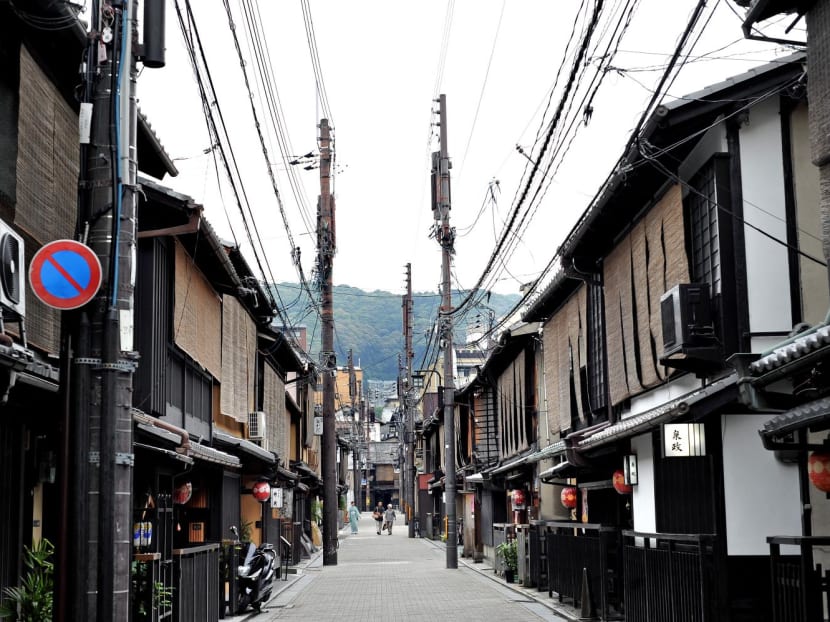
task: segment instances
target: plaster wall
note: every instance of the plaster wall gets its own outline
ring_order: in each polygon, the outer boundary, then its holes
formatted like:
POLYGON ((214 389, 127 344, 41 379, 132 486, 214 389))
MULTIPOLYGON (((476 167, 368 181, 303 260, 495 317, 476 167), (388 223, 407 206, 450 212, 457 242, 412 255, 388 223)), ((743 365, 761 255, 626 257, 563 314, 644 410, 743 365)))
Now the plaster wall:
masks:
POLYGON ((651 434, 646 434, 632 438, 631 443, 631 451, 637 455, 638 469, 638 484, 633 487, 632 498, 634 530, 640 532, 653 533, 657 532, 656 525, 655 488, 654 481, 654 458, 651 434))
POLYGON ((801 535, 798 469, 797 465, 782 462, 775 458, 774 453, 763 448, 758 432, 770 415, 755 414, 741 415, 730 414, 722 416, 723 467, 728 555, 769 555, 769 549, 765 537, 773 535, 801 535))

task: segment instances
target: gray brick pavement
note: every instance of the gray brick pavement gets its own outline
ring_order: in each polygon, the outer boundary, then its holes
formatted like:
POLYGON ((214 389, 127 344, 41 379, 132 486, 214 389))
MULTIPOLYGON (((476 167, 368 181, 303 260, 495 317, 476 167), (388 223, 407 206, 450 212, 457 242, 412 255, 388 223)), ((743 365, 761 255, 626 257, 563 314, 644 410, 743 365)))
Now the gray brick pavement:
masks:
POLYGON ((399 520, 392 535, 376 535, 371 514, 363 513, 359 533, 351 536, 348 526, 341 531, 337 565, 323 567, 321 554, 317 553, 289 582, 278 581, 276 586, 279 591, 261 612, 229 618, 234 621, 316 620, 365 621, 379 616, 392 620, 433 621, 545 620, 553 622, 567 622, 574 619, 559 609, 546 594, 507 585, 492 574, 492 569, 460 559, 458 570, 446 569, 446 552, 443 543, 407 538, 407 527, 399 520))

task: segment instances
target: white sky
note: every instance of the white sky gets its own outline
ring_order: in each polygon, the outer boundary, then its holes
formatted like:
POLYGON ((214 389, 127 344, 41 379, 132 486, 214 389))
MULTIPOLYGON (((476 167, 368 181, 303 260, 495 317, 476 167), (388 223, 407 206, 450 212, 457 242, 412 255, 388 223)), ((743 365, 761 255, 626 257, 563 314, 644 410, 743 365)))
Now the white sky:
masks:
MULTIPOLYGON (((534 156, 534 139, 573 24, 584 26, 575 0, 535 0, 377 1, 309 0, 316 41, 335 134, 338 171, 335 182, 338 251, 334 266, 334 283, 403 293, 405 263, 411 262, 414 290, 437 292, 440 280, 440 247, 429 235, 432 220, 429 189, 430 152, 438 148, 430 126, 433 95, 447 94, 449 156, 453 159, 451 223, 458 229, 455 262, 456 286, 468 288, 477 281, 518 192, 527 160, 514 149, 517 143, 534 156), (443 71, 439 79, 439 62, 448 4, 453 8, 443 71), (499 180, 498 206, 488 203, 477 220, 492 179, 499 180)), ((506 268, 490 286, 499 293, 517 293, 519 283, 531 281, 542 270, 615 163, 662 71, 619 73, 608 72, 593 103, 591 124, 581 127, 549 189, 530 216, 506 268)), ((139 103, 172 158, 182 174, 162 182, 204 204, 207 217, 223 239, 236 239, 246 253, 251 250, 222 170, 223 190, 218 191, 212 157, 201 153, 210 145, 193 74, 185 54, 174 4, 169 0, 166 68, 142 70, 138 82, 139 103)), ((219 106, 229 127, 256 225, 265 245, 268 263, 275 280, 298 281, 290 260, 290 247, 271 188, 222 2, 199 0, 192 5, 217 91, 219 106)), ((317 152, 317 125, 320 114, 300 0, 266 0, 259 7, 291 154, 317 152)), ((688 63, 669 91, 674 96, 685 94, 773 58, 774 45, 744 40, 739 20, 726 1, 711 2, 716 11, 692 55, 710 54, 710 60, 688 63)), ((642 0, 613 65, 628 69, 665 64, 696 3, 689 0, 642 0)), ((270 154, 295 245, 301 246, 304 274, 311 275, 315 253, 313 228, 320 172, 294 167, 306 197, 306 222, 290 188, 273 135, 267 127, 270 154)), ((251 80, 256 75, 238 0, 230 0, 251 80)), ((625 2, 607 0, 604 27, 625 2)), ((562 90, 558 90, 544 119, 549 121, 562 90)), ((801 23, 789 36, 804 39, 801 23)))

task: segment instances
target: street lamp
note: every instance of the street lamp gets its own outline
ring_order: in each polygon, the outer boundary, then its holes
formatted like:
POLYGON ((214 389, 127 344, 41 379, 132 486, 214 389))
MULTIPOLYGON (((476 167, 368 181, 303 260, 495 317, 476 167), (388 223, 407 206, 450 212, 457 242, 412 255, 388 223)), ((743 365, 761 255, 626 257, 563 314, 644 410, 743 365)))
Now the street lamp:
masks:
POLYGON ((421 370, 415 370, 412 376, 413 384, 413 388, 418 389, 423 389, 427 388, 424 381, 427 374, 434 374, 438 376, 438 386, 435 392, 440 392, 440 388, 443 383, 441 373, 434 369, 423 369, 421 370))

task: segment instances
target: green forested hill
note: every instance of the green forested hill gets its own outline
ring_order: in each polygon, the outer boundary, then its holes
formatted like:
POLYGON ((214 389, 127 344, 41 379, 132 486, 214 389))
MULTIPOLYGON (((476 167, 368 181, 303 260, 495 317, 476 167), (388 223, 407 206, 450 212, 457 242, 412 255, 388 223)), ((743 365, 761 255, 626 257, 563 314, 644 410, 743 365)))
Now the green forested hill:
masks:
MULTIPOLYGON (((352 349, 355 363, 364 369, 364 380, 393 380, 397 378, 398 353, 403 353, 403 328, 402 295, 378 290, 369 292, 350 286, 334 286, 335 342, 338 365, 346 365, 348 349, 352 349)), ((298 284, 281 283, 276 286, 282 306, 286 309, 292 324, 306 326, 309 338, 309 354, 317 361, 320 348, 320 320, 312 309, 298 284)), ((429 333, 437 314, 440 298, 436 293, 414 293, 413 330, 414 368, 419 367, 429 340, 429 333)), ((512 309, 519 299, 519 295, 503 295, 493 293, 486 306, 470 312, 456 323, 455 340, 462 342, 468 330, 475 331, 481 326, 487 328, 490 314, 498 318, 512 309)), ((460 301, 462 296, 456 293, 453 300, 460 301)))

